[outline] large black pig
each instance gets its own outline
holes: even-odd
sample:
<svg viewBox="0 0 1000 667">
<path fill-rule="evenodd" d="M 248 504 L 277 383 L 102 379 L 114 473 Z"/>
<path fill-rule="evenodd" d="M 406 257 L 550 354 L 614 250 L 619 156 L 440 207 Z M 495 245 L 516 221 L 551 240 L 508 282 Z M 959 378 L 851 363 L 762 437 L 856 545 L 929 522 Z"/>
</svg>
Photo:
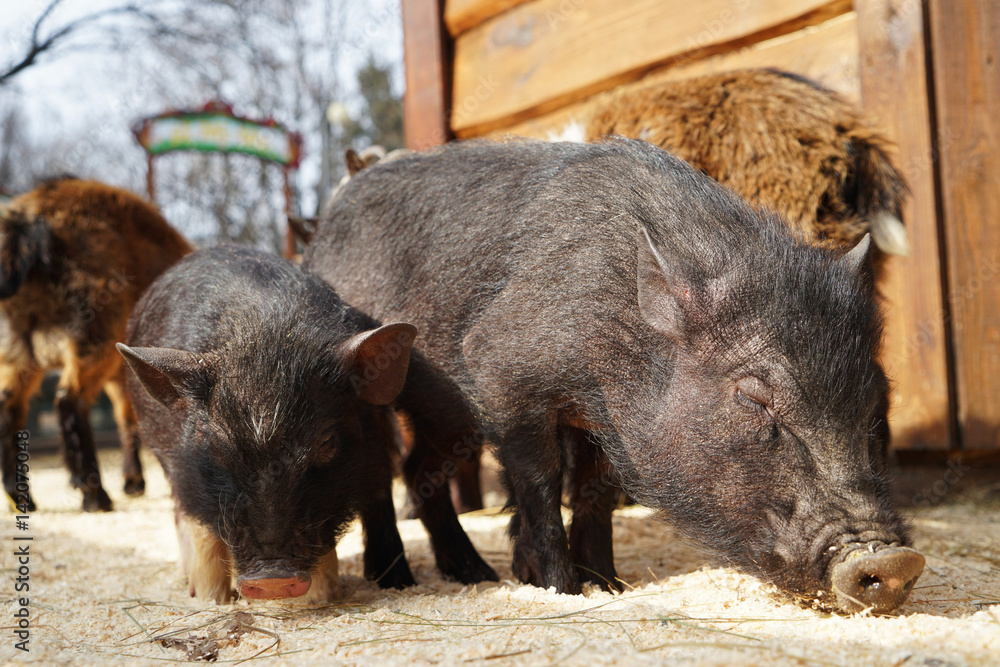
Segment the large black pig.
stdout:
<svg viewBox="0 0 1000 667">
<path fill-rule="evenodd" d="M 423 332 L 398 404 L 411 418 L 416 444 L 404 472 L 438 559 L 459 576 L 478 577 L 471 548 L 452 512 L 444 471 L 460 449 L 483 439 L 495 444 L 512 504 L 513 572 L 524 582 L 578 593 L 582 578 L 610 587 L 616 581 L 611 537 L 612 485 L 603 474 L 609 470 L 635 499 L 662 512 L 678 528 L 734 565 L 802 596 L 817 597 L 842 610 L 892 611 L 903 602 L 923 568 L 923 557 L 910 548 L 906 527 L 891 504 L 881 445 L 888 382 L 875 358 L 881 339 L 881 322 L 870 275 L 868 238 L 843 258 L 795 239 L 775 215 L 759 211 L 675 157 L 641 141 L 619 140 L 596 145 L 523 142 L 458 144 L 372 166 L 353 177 L 324 213 L 303 264 L 328 279 L 345 298 L 377 318 L 410 320 Z M 561 480 L 571 459 L 572 519 L 568 537 L 560 517 Z"/>
<path fill-rule="evenodd" d="M 193 254 L 160 277 L 147 291 L 131 315 L 126 344 L 118 347 L 131 369 L 128 386 L 143 436 L 158 456 L 173 490 L 182 555 L 192 594 L 224 601 L 232 596 L 231 574 L 244 597 L 274 599 L 306 596 L 309 601 L 324 601 L 336 591 L 336 540 L 352 518 L 359 515 L 365 532 L 364 574 L 386 588 L 414 584 L 397 530 L 391 494 L 392 427 L 386 407 L 403 386 L 416 329 L 407 323 L 379 326 L 345 305 L 327 283 L 285 260 L 245 248 L 221 246 Z"/>
</svg>

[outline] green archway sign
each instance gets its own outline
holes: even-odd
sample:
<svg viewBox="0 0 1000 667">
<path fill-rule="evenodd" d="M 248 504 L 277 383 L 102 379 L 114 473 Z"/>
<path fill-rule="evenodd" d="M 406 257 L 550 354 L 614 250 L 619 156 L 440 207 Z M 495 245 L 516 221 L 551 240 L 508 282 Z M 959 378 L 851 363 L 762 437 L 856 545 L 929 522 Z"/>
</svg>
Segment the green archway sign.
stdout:
<svg viewBox="0 0 1000 667">
<path fill-rule="evenodd" d="M 235 152 L 254 156 L 283 166 L 286 217 L 291 213 L 291 193 L 288 174 L 300 164 L 302 146 L 301 135 L 268 118 L 258 121 L 235 115 L 229 105 L 220 101 L 211 101 L 198 111 L 177 110 L 141 119 L 133 123 L 132 130 L 138 142 L 146 152 L 148 157 L 147 188 L 150 200 L 155 201 L 153 158 L 159 155 L 177 150 L 193 150 L 205 152 Z M 288 234 L 288 253 L 295 248 L 290 228 Z"/>
</svg>

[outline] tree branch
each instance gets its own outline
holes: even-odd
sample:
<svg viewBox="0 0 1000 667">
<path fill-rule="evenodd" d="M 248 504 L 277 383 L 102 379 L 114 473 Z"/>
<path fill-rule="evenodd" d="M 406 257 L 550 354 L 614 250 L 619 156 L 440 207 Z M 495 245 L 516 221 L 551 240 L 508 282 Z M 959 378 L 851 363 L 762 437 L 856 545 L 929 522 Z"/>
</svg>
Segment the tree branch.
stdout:
<svg viewBox="0 0 1000 667">
<path fill-rule="evenodd" d="M 155 23 L 157 19 L 145 10 L 135 4 L 131 4 L 110 8 L 85 15 L 67 24 L 43 38 L 40 37 L 43 22 L 50 16 L 53 11 L 63 0 L 52 0 L 33 25 L 31 40 L 26 53 L 20 60 L 10 65 L 5 69 L 0 71 L 0 87 L 7 85 L 16 75 L 37 63 L 39 56 L 51 51 L 61 42 L 85 25 L 96 23 L 110 16 L 130 14 L 147 19 Z"/>
</svg>

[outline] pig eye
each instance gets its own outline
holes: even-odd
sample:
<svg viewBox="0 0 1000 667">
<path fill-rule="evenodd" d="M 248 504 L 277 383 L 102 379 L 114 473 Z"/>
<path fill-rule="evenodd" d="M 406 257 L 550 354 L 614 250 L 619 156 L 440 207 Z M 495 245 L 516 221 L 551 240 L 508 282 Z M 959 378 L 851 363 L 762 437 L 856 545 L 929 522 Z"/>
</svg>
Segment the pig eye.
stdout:
<svg viewBox="0 0 1000 667">
<path fill-rule="evenodd" d="M 340 437 L 335 427 L 331 427 L 321 432 L 321 436 L 317 437 L 307 454 L 307 460 L 310 465 L 315 466 L 324 466 L 330 463 L 333 459 L 340 445 Z"/>
<path fill-rule="evenodd" d="M 761 410 L 766 409 L 766 405 L 748 396 L 739 389 L 738 388 L 735 395 L 737 401 L 744 406 L 752 409 Z"/>
<path fill-rule="evenodd" d="M 745 407 L 755 410 L 768 410 L 772 401 L 773 393 L 769 386 L 758 378 L 749 376 L 737 380 L 736 386 L 735 397 L 738 402 Z"/>
<path fill-rule="evenodd" d="M 307 457 L 308 462 L 312 465 L 317 466 L 322 466 L 328 464 L 333 459 L 336 449 L 338 440 L 335 434 L 321 443 L 312 447 Z"/>
</svg>

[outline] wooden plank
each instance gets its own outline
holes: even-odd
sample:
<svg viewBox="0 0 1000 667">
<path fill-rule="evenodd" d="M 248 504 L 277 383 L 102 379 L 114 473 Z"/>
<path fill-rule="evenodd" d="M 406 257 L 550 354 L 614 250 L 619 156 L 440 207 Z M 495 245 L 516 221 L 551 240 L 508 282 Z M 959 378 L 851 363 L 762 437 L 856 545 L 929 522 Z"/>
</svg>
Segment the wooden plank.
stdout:
<svg viewBox="0 0 1000 667">
<path fill-rule="evenodd" d="M 477 134 L 555 109 L 639 77 L 653 68 L 675 60 L 693 59 L 793 32 L 807 25 L 815 25 L 851 10 L 851 0 L 708 0 L 674 5 L 657 0 L 635 0 L 626 4 L 616 0 L 539 0 L 521 5 L 461 35 L 455 42 L 454 89 L 451 124 L 454 131 Z"/>
<path fill-rule="evenodd" d="M 497 16 L 511 8 L 523 3 L 528 0 L 447 0 L 445 4 L 444 16 L 445 22 L 452 37 L 456 37 L 460 34 L 482 23 L 486 20 Z"/>
<path fill-rule="evenodd" d="M 450 56 L 450 43 L 443 27 L 441 0 L 402 0 L 406 87 L 404 95 L 404 131 L 407 147 L 418 150 L 444 143 L 452 137 L 448 123 L 450 100 L 450 69 L 447 65 L 447 60 Z"/>
<path fill-rule="evenodd" d="M 858 38 L 856 13 L 850 12 L 822 24 L 724 54 L 676 66 L 658 69 L 638 81 L 618 87 L 613 92 L 622 91 L 633 92 L 665 83 L 697 76 L 750 67 L 775 67 L 801 74 L 819 82 L 853 102 L 860 103 L 860 81 L 858 71 Z M 550 113 L 541 115 L 512 125 L 499 128 L 489 133 L 492 137 L 510 134 L 544 139 L 574 121 L 585 124 L 589 121 L 595 108 L 605 103 L 612 93 L 608 91 Z M 476 135 L 459 131 L 459 138 L 468 138 Z"/>
<path fill-rule="evenodd" d="M 895 379 L 893 418 L 894 442 L 901 448 L 942 449 L 949 446 L 949 410 L 944 319 L 939 268 L 939 253 L 925 71 L 918 31 L 913 48 L 899 52 L 886 43 L 884 34 L 866 32 L 865 97 L 867 111 L 889 136 L 900 142 L 897 163 L 906 175 L 915 193 L 903 213 L 911 234 L 912 256 L 890 260 L 887 275 L 887 336 L 885 356 L 890 373 Z M 677 67 L 660 70 L 618 90 L 635 90 L 687 77 L 745 67 L 782 67 L 820 81 L 853 101 L 860 101 L 859 56 L 859 16 L 854 11 L 818 26 L 733 52 Z M 496 130 L 493 135 L 513 134 L 543 138 L 574 120 L 586 124 L 594 109 L 610 95 L 604 94 L 540 117 Z M 889 10 L 860 1 L 868 23 Z M 909 28 L 921 31 L 921 17 L 918 9 Z"/>
<path fill-rule="evenodd" d="M 897 161 L 913 193 L 903 212 L 911 247 L 910 256 L 889 262 L 884 289 L 887 314 L 886 342 L 883 355 L 888 373 L 895 383 L 891 416 L 894 446 L 901 449 L 947 449 L 952 441 L 953 414 L 949 397 L 948 361 L 949 334 L 943 297 L 934 167 L 935 147 L 932 142 L 921 0 L 856 0 L 860 46 L 860 69 L 864 109 L 898 145 Z"/>
<path fill-rule="evenodd" d="M 948 253 L 949 302 L 951 309 L 960 443 L 964 449 L 1000 449 L 1000 274 L 1000 154 L 1000 0 L 929 0 L 938 136 L 943 223 Z"/>
</svg>

